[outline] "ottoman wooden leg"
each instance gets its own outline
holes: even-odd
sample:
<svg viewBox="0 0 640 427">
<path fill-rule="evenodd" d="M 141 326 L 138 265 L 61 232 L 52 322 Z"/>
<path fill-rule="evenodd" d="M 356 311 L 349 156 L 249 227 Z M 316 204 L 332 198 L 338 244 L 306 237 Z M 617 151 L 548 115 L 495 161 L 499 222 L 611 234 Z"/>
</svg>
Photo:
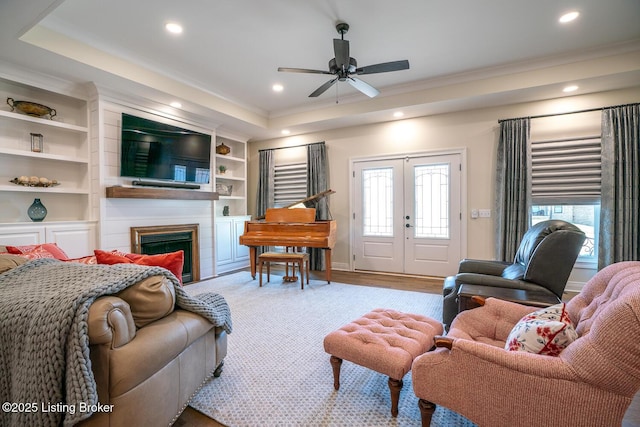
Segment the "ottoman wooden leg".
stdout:
<svg viewBox="0 0 640 427">
<path fill-rule="evenodd" d="M 391 413 L 393 417 L 397 417 L 398 413 L 398 407 L 400 392 L 403 386 L 403 381 L 394 379 L 390 377 L 388 381 L 388 385 L 390 390 L 391 402 Z"/>
<path fill-rule="evenodd" d="M 330 362 L 332 366 L 333 370 L 334 380 L 334 388 L 335 390 L 339 390 L 340 384 L 340 372 L 342 361 L 343 360 L 332 355 L 330 358 Z"/>
<path fill-rule="evenodd" d="M 419 398 L 418 404 L 421 415 L 421 423 L 422 427 L 429 427 L 431 423 L 432 416 L 435 411 L 436 407 L 437 406 L 433 403 Z"/>
</svg>

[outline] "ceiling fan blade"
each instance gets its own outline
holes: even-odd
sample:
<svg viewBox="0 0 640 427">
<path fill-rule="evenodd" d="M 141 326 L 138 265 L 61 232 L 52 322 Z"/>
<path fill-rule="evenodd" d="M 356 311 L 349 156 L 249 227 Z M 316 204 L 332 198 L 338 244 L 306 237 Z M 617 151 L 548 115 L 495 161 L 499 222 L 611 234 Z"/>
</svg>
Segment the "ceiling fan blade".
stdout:
<svg viewBox="0 0 640 427">
<path fill-rule="evenodd" d="M 347 77 L 347 81 L 355 88 L 366 95 L 372 98 L 378 95 L 379 91 L 372 86 L 368 84 L 361 80 L 351 77 Z"/>
<path fill-rule="evenodd" d="M 339 69 L 343 69 L 343 64 L 348 69 L 350 62 L 349 41 L 340 39 L 334 39 L 334 52 L 335 56 L 336 64 Z"/>
<path fill-rule="evenodd" d="M 308 96 L 311 97 L 316 97 L 320 95 L 330 88 L 330 87 L 334 85 L 338 79 L 337 77 L 331 80 L 330 80 L 321 86 Z"/>
<path fill-rule="evenodd" d="M 289 72 L 304 73 L 325 74 L 334 74 L 328 71 L 310 69 L 296 68 L 292 68 L 280 67 L 278 69 L 279 72 Z"/>
<path fill-rule="evenodd" d="M 400 70 L 409 69 L 409 64 L 408 60 L 403 60 L 399 61 L 396 61 L 372 65 L 361 67 L 356 69 L 356 74 L 360 75 L 363 74 L 368 74 L 381 73 Z"/>
</svg>

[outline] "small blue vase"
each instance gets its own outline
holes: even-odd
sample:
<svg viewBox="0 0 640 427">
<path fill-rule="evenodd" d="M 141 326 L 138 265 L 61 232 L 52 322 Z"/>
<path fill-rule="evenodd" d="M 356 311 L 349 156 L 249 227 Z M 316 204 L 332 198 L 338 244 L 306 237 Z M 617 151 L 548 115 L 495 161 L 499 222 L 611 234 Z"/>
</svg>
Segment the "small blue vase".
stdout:
<svg viewBox="0 0 640 427">
<path fill-rule="evenodd" d="M 35 222 L 39 222 L 43 221 L 47 214 L 47 210 L 45 206 L 41 202 L 39 198 L 36 198 L 32 204 L 28 209 L 27 213 L 31 220 Z"/>
</svg>

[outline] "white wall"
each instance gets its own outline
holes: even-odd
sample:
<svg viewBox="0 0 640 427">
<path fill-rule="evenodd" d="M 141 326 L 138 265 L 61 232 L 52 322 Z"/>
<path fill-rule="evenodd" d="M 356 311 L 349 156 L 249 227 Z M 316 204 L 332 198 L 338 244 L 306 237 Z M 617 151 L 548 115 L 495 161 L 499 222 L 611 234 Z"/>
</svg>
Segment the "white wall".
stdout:
<svg viewBox="0 0 640 427">
<path fill-rule="evenodd" d="M 99 202 L 99 240 L 98 247 L 104 250 L 111 250 L 115 249 L 127 252 L 131 251 L 130 227 L 139 226 L 190 224 L 199 224 L 200 279 L 213 277 L 215 271 L 214 264 L 213 218 L 214 201 L 201 200 L 106 199 L 106 187 L 118 185 L 131 185 L 131 179 L 119 177 L 121 114 L 123 112 L 212 135 L 212 148 L 215 137 L 212 131 L 198 126 L 169 118 L 164 114 L 156 115 L 153 110 L 136 110 L 131 107 L 110 102 L 94 101 L 92 105 L 92 123 L 98 123 L 92 146 L 98 159 L 95 163 L 99 170 L 94 175 L 94 187 L 99 194 L 96 198 Z M 203 190 L 211 191 L 211 184 L 202 186 Z"/>
<path fill-rule="evenodd" d="M 351 179 L 348 175 L 350 158 L 456 148 L 467 148 L 467 195 L 466 204 L 468 208 L 493 209 L 496 151 L 498 136 L 498 120 L 509 118 L 566 112 L 636 102 L 640 101 L 640 86 L 635 89 L 561 98 L 542 102 L 526 103 L 401 120 L 356 127 L 338 129 L 312 134 L 250 143 L 248 148 L 249 162 L 249 178 L 248 213 L 255 214 L 258 160 L 258 149 L 298 145 L 321 141 L 326 142 L 330 172 L 330 187 L 337 192 L 330 197 L 331 212 L 338 225 L 338 240 L 333 253 L 333 267 L 340 268 L 349 265 L 349 187 Z M 480 218 L 468 221 L 467 240 L 468 244 L 466 252 L 469 258 L 493 259 L 494 255 L 494 233 L 493 218 Z M 577 287 L 593 274 L 594 270 L 574 271 L 568 289 L 575 283 Z"/>
</svg>

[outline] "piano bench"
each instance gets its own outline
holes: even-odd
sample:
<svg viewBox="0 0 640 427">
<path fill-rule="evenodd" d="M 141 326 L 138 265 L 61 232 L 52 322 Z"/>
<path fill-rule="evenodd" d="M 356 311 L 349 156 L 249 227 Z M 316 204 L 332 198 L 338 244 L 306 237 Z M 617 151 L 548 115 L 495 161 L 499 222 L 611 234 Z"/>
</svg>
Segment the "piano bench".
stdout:
<svg viewBox="0 0 640 427">
<path fill-rule="evenodd" d="M 288 273 L 288 265 L 290 262 L 293 266 L 293 275 L 295 278 L 295 265 L 298 264 L 301 278 L 301 289 L 304 289 L 304 284 L 305 266 L 306 268 L 306 276 L 307 284 L 309 284 L 309 256 L 307 253 L 285 252 L 266 252 L 258 255 L 259 281 L 260 287 L 262 287 L 262 276 L 263 264 L 267 263 L 267 282 L 270 282 L 270 264 L 273 262 L 285 262 Z"/>
</svg>

